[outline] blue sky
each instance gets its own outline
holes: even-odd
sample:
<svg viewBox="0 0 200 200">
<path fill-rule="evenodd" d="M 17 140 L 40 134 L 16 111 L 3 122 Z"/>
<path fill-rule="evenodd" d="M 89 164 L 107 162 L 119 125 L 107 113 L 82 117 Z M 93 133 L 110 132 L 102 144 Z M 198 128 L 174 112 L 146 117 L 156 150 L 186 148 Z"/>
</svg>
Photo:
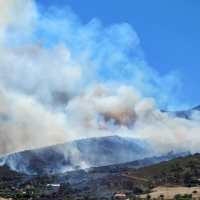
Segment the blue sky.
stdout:
<svg viewBox="0 0 200 200">
<path fill-rule="evenodd" d="M 120 0 L 103 0 L 99 1 L 95 0 L 80 1 L 76 0 L 60 0 L 56 1 L 52 0 L 36 0 L 37 3 L 47 7 L 54 5 L 55 6 L 64 9 L 63 6 L 70 6 L 73 11 L 78 17 L 82 24 L 86 24 L 94 18 L 96 18 L 101 21 L 102 25 L 106 27 L 116 23 L 120 23 L 124 22 L 129 23 L 136 32 L 140 40 L 141 46 L 144 52 L 145 58 L 149 65 L 156 70 L 161 76 L 174 71 L 178 72 L 177 75 L 181 82 L 181 86 L 179 87 L 180 93 L 176 94 L 180 100 L 182 100 L 184 105 L 194 106 L 200 103 L 200 95 L 199 91 L 200 79 L 199 80 L 200 68 L 199 66 L 200 62 L 200 11 L 200 2 L 197 0 L 186 1 L 176 0 L 177 1 L 171 0 L 166 1 L 162 0 L 128 0 L 124 1 Z"/>
</svg>

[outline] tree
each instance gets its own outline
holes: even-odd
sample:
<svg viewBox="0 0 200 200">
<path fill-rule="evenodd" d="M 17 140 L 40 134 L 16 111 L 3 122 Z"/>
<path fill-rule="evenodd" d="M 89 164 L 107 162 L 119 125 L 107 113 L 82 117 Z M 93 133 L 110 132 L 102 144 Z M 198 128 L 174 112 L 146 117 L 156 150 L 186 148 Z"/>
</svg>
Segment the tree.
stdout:
<svg viewBox="0 0 200 200">
<path fill-rule="evenodd" d="M 135 195 L 136 194 L 140 194 L 144 191 L 140 188 L 138 187 L 135 187 L 133 191 Z"/>
<path fill-rule="evenodd" d="M 183 199 L 191 199 L 192 198 L 192 194 L 185 194 L 181 197 L 183 197 Z"/>
<path fill-rule="evenodd" d="M 193 167 L 198 164 L 199 164 L 199 160 L 195 158 L 191 158 L 188 160 L 188 164 L 192 167 Z"/>
<path fill-rule="evenodd" d="M 148 188 L 151 189 L 152 187 L 152 181 L 150 180 L 148 180 Z"/>
<path fill-rule="evenodd" d="M 163 193 L 162 195 L 161 193 L 160 198 L 163 199 L 164 197 Z"/>
<path fill-rule="evenodd" d="M 58 191 L 59 194 L 68 194 L 71 190 L 69 182 L 65 183 L 61 183 L 59 188 Z"/>
<path fill-rule="evenodd" d="M 181 200 L 181 196 L 182 197 L 180 194 L 176 194 L 174 197 L 174 200 Z"/>
<path fill-rule="evenodd" d="M 89 200 L 89 197 L 88 196 L 84 196 L 84 200 Z"/>
<path fill-rule="evenodd" d="M 196 165 L 200 164 L 199 163 L 199 160 L 195 158 L 190 158 L 188 161 L 189 166 L 191 171 L 195 172 Z"/>
<path fill-rule="evenodd" d="M 148 193 L 147 195 L 147 199 L 151 199 L 151 197 Z"/>
<path fill-rule="evenodd" d="M 183 172 L 182 171 L 181 176 L 183 180 L 184 185 L 185 184 L 189 183 L 189 182 L 191 179 L 192 175 L 193 175 L 191 171 L 187 170 Z"/>
<path fill-rule="evenodd" d="M 129 180 L 126 181 L 125 179 L 123 182 L 123 187 L 126 189 L 132 190 L 134 186 L 133 182 Z"/>
<path fill-rule="evenodd" d="M 177 172 L 179 172 L 180 166 L 180 162 L 178 161 L 179 160 L 175 161 L 174 165 L 175 163 L 175 168 Z"/>
</svg>

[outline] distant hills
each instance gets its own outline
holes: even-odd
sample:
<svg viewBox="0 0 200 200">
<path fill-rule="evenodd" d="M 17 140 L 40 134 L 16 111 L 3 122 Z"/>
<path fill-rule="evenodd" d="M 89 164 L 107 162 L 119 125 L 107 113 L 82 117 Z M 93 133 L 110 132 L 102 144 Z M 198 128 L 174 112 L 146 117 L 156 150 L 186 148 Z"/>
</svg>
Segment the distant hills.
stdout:
<svg viewBox="0 0 200 200">
<path fill-rule="evenodd" d="M 30 174 L 43 174 L 58 173 L 77 169 L 109 165 L 128 162 L 134 160 L 143 158 L 153 154 L 153 150 L 148 143 L 144 140 L 139 139 L 135 138 L 127 138 L 115 136 L 108 136 L 106 137 L 88 138 L 65 143 L 33 150 L 30 150 L 12 154 L 4 157 L 0 157 L 0 166 L 5 164 L 11 167 L 13 170 Z"/>
<path fill-rule="evenodd" d="M 196 111 L 200 111 L 200 105 L 197 106 L 193 108 L 182 111 L 170 111 L 160 110 L 163 112 L 167 112 L 167 113 L 176 117 L 190 119 L 193 112 Z"/>
</svg>

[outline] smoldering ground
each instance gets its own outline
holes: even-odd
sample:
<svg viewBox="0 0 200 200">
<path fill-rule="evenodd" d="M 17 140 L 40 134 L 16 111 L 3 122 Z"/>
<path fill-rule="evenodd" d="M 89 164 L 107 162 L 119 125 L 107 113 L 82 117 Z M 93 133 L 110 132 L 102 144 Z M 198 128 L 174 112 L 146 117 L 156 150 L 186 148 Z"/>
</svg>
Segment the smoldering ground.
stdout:
<svg viewBox="0 0 200 200">
<path fill-rule="evenodd" d="M 176 118 L 160 112 L 158 108 L 162 107 L 181 105 L 176 97 L 181 86 L 177 72 L 170 72 L 163 76 L 150 67 L 146 61 L 137 34 L 128 23 L 114 24 L 105 28 L 98 19 L 93 19 L 84 25 L 69 7 L 61 8 L 56 7 L 44 8 L 31 0 L 0 0 L 1 5 L 0 12 L 0 142 L 0 156 L 27 149 L 31 149 L 86 137 L 96 136 L 115 135 L 143 138 L 147 138 L 150 144 L 157 149 L 167 151 L 172 149 L 162 149 L 168 144 L 185 143 L 187 140 L 190 145 L 183 145 L 184 150 L 195 150 L 198 146 L 199 138 L 197 134 L 200 130 L 199 113 L 197 112 L 191 120 Z M 101 123 L 105 124 L 105 130 L 100 128 Z"/>
</svg>

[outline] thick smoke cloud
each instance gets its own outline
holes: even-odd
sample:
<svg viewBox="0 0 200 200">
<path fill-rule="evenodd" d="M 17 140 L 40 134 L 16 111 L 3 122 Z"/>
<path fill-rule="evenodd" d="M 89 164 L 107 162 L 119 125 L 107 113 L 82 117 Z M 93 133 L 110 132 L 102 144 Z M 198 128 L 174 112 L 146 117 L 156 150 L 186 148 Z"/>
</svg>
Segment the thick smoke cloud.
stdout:
<svg viewBox="0 0 200 200">
<path fill-rule="evenodd" d="M 36 5 L 34 1 L 28 0 L 0 0 L 1 5 L 0 12 L 0 131 L 0 156 L 18 151 L 45 146 L 85 137 L 112 135 L 117 134 L 121 136 L 142 137 L 147 137 L 156 148 L 163 148 L 164 144 L 167 150 L 171 148 L 170 144 L 189 141 L 192 149 L 197 145 L 192 142 L 200 128 L 198 121 L 199 113 L 195 114 L 195 118 L 192 122 L 185 119 L 174 118 L 165 113 L 160 112 L 157 107 L 177 106 L 176 93 L 181 85 L 175 72 L 170 73 L 161 77 L 154 69 L 149 66 L 145 60 L 138 36 L 128 23 L 116 24 L 105 27 L 95 18 L 86 24 L 82 24 L 76 15 L 68 8 L 60 9 L 53 7 L 46 9 Z M 183 149 L 188 149 L 187 143 L 182 143 Z M 100 124 L 104 125 L 102 129 Z"/>
</svg>

